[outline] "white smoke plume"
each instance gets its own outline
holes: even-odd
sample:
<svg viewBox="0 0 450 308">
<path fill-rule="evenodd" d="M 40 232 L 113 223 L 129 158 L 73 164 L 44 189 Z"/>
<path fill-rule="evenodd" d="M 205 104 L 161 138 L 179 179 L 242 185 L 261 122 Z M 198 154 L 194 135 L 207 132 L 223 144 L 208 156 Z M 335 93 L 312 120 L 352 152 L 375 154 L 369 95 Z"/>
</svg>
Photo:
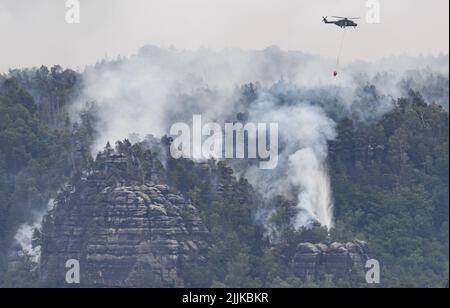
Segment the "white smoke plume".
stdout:
<svg viewBox="0 0 450 308">
<path fill-rule="evenodd" d="M 299 201 L 298 206 L 300 212 L 297 216 L 295 222 L 296 227 L 308 226 L 311 222 L 311 220 L 319 222 L 323 226 L 330 230 L 333 226 L 334 221 L 333 216 L 333 209 L 330 182 L 325 166 L 324 162 L 319 160 L 319 157 L 312 148 L 305 148 L 290 156 L 289 161 L 291 167 L 288 174 L 293 181 L 293 185 L 303 188 L 298 197 Z M 302 215 L 304 211 L 308 215 Z"/>
<path fill-rule="evenodd" d="M 43 218 L 54 205 L 54 201 L 52 198 L 48 203 L 46 208 L 38 212 L 34 212 L 32 215 L 31 221 L 30 223 L 22 224 L 19 228 L 14 238 L 17 243 L 20 247 L 22 253 L 29 257 L 31 261 L 37 264 L 40 260 L 41 250 L 39 245 L 35 246 L 33 243 L 35 230 L 41 230 Z"/>
<path fill-rule="evenodd" d="M 274 47 L 259 51 L 245 51 L 233 49 L 216 52 L 203 49 L 198 51 L 180 51 L 147 46 L 137 55 L 127 59 L 101 63 L 84 71 L 84 96 L 74 109 L 75 113 L 84 107 L 84 101 L 91 101 L 95 104 L 99 121 L 96 125 L 98 135 L 93 148 L 94 153 L 102 149 L 107 141 L 113 142 L 126 138 L 133 133 L 143 136 L 151 134 L 159 138 L 168 133 L 170 126 L 177 122 L 190 122 L 194 114 L 201 114 L 205 121 L 222 122 L 235 119 L 237 113 L 247 113 L 250 122 L 279 123 L 281 143 L 279 164 L 277 170 L 264 172 L 254 167 L 241 168 L 238 161 L 234 167 L 237 172 L 247 178 L 265 197 L 270 198 L 281 195 L 297 202 L 298 216 L 293 218 L 294 227 L 310 226 L 314 221 L 329 229 L 333 227 L 333 203 L 331 186 L 327 170 L 328 142 L 336 137 L 335 121 L 345 116 L 363 122 L 374 122 L 393 108 L 395 99 L 405 94 L 411 82 L 405 86 L 405 69 L 422 70 L 428 67 L 441 67 L 440 62 L 448 62 L 448 57 L 426 59 L 421 63 L 411 60 L 402 62 L 398 71 L 394 68 L 384 75 L 376 71 L 377 64 L 355 63 L 339 72 L 338 78 L 332 78 L 334 61 L 298 52 L 286 52 Z M 257 96 L 250 105 L 243 104 L 236 89 L 251 82 L 258 88 Z M 426 77 L 433 83 L 448 87 L 448 77 L 431 69 L 431 75 L 439 78 Z"/>
<path fill-rule="evenodd" d="M 244 174 L 257 189 L 269 198 L 279 195 L 298 200 L 297 206 L 298 212 L 297 216 L 293 221 L 296 228 L 309 226 L 316 221 L 330 230 L 333 226 L 333 216 L 331 190 L 326 165 L 326 161 L 328 154 L 328 141 L 333 140 L 336 136 L 334 121 L 327 116 L 319 106 L 312 106 L 309 102 L 301 101 L 296 101 L 294 106 L 278 106 L 274 104 L 275 98 L 266 93 L 252 108 L 250 115 L 251 121 L 274 121 L 280 124 L 280 137 L 284 146 L 279 155 L 279 167 L 275 170 L 270 172 L 261 170 L 255 167 L 246 170 Z"/>
</svg>

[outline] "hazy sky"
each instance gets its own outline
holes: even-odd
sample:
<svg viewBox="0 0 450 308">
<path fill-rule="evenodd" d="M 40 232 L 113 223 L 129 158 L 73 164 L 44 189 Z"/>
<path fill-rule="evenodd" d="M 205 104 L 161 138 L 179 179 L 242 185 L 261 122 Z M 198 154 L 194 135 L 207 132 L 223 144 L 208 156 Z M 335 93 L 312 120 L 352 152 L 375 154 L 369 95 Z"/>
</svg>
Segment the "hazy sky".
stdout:
<svg viewBox="0 0 450 308">
<path fill-rule="evenodd" d="M 173 44 L 177 49 L 196 49 L 203 47 L 219 50 L 225 48 L 261 49 L 275 44 L 286 50 L 299 50 L 335 58 L 341 37 L 339 28 L 321 23 L 322 16 L 332 15 L 357 16 L 365 17 L 367 10 L 365 6 L 366 0 L 81 0 L 81 24 L 71 26 L 65 22 L 65 0 L 0 0 L 0 73 L 10 68 L 59 64 L 75 68 L 94 63 L 101 58 L 134 54 L 142 45 L 150 44 L 167 47 Z M 343 57 L 346 62 L 356 59 L 375 60 L 386 56 L 407 53 L 411 55 L 449 53 L 449 0 L 381 0 L 381 23 L 376 25 L 367 24 L 364 17 L 360 22 L 360 27 L 347 33 Z"/>
</svg>

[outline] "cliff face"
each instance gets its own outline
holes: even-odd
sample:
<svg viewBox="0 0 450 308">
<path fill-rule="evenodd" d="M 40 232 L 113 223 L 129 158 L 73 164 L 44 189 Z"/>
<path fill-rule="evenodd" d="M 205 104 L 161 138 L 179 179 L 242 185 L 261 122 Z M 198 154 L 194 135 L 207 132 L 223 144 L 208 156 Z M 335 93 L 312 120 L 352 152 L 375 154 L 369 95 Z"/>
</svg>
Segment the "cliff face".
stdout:
<svg viewBox="0 0 450 308">
<path fill-rule="evenodd" d="M 298 245 L 296 254 L 294 258 L 294 262 L 296 270 L 296 275 L 304 280 L 314 281 L 321 275 L 325 274 L 344 281 L 362 282 L 361 278 L 363 277 L 365 263 L 369 258 L 367 244 L 361 241 L 353 241 L 355 242 L 344 243 L 320 244 L 302 243 Z"/>
<path fill-rule="evenodd" d="M 201 252 L 206 245 L 204 238 L 208 231 L 199 217 L 196 207 L 179 195 L 172 193 L 170 187 L 152 182 L 138 183 L 125 179 L 122 175 L 128 171 L 130 159 L 113 151 L 109 151 L 99 156 L 97 168 L 81 176 L 79 182 L 72 186 L 68 186 L 59 194 L 55 207 L 47 217 L 43 227 L 41 265 L 43 278 L 59 283 L 64 283 L 66 270 L 65 265 L 67 260 L 76 258 L 81 264 L 81 284 L 85 286 L 118 287 L 159 286 L 171 287 L 184 285 L 179 273 L 179 264 L 182 259 L 201 263 L 205 260 Z"/>
<path fill-rule="evenodd" d="M 244 180 L 238 180 L 231 169 L 221 162 L 192 163 L 190 169 L 183 169 L 186 165 L 177 164 L 164 168 L 156 156 L 126 141 L 117 145 L 115 150 L 108 146 L 86 170 L 74 178 L 73 182 L 62 189 L 55 201 L 55 207 L 44 220 L 41 237 L 41 278 L 58 286 L 65 286 L 66 262 L 72 259 L 79 260 L 81 268 L 81 285 L 87 287 L 165 287 L 190 286 L 189 278 L 185 266 L 196 268 L 202 272 L 214 272 L 222 263 L 210 259 L 209 248 L 216 248 L 221 239 L 237 228 L 258 225 L 254 218 L 258 208 L 258 199 L 252 187 Z M 291 272 L 303 281 L 322 280 L 325 275 L 355 284 L 361 280 L 367 258 L 367 245 L 363 242 L 322 244 L 296 243 L 293 251 L 261 240 L 256 230 L 242 234 L 239 240 L 257 251 L 261 249 L 273 249 L 284 266 L 289 266 Z M 220 236 L 213 238 L 215 226 L 222 223 L 227 224 L 236 224 Z M 187 192 L 199 186 L 194 195 L 195 205 L 184 196 L 177 192 L 181 185 Z M 288 201 L 285 211 L 288 217 L 293 217 Z M 170 176 L 170 170 L 178 170 L 178 176 Z M 175 189 L 167 182 L 178 183 Z M 212 230 L 210 234 L 206 225 Z M 228 252 L 222 251 L 221 256 Z"/>
</svg>

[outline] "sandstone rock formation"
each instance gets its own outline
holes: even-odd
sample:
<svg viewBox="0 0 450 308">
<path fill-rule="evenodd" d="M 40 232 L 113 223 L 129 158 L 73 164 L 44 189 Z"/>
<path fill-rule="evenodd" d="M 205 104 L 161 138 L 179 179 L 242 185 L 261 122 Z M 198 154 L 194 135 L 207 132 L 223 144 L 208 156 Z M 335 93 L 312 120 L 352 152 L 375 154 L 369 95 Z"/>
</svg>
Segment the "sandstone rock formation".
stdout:
<svg viewBox="0 0 450 308">
<path fill-rule="evenodd" d="M 294 262 L 297 276 L 305 280 L 310 281 L 316 280 L 321 274 L 331 275 L 335 278 L 350 281 L 355 279 L 361 278 L 365 264 L 368 259 L 368 254 L 367 243 L 360 241 L 345 243 L 320 244 L 302 243 L 298 245 L 296 254 L 294 258 Z"/>
<path fill-rule="evenodd" d="M 186 170 L 176 164 L 170 168 L 184 170 L 182 174 L 170 177 L 170 169 L 165 169 L 157 158 L 151 153 L 143 152 L 141 147 L 132 146 L 127 140 L 113 148 L 108 145 L 92 164 L 62 189 L 55 201 L 56 206 L 45 218 L 40 239 L 41 249 L 40 269 L 43 280 L 59 286 L 65 286 L 66 262 L 71 259 L 79 260 L 81 267 L 81 287 L 175 287 L 189 285 L 186 267 L 192 266 L 201 271 L 211 265 L 206 257 L 209 248 L 214 247 L 215 242 L 207 242 L 209 233 L 200 216 L 199 210 L 206 211 L 215 203 L 196 200 L 197 207 L 166 183 L 170 182 L 181 184 L 182 190 L 189 178 L 203 189 L 202 193 L 224 205 L 234 204 L 233 211 L 239 214 L 232 219 L 240 219 L 242 225 L 249 225 L 253 223 L 258 204 L 257 196 L 251 185 L 244 179 L 238 179 L 225 163 L 212 160 L 201 163 L 192 163 Z M 307 281 L 315 281 L 327 276 L 352 283 L 362 275 L 367 257 L 367 245 L 363 242 L 356 241 L 349 243 L 334 243 L 322 244 L 300 243 L 296 249 L 275 245 L 274 250 L 284 264 L 292 266 L 295 276 Z M 287 221 L 295 215 L 295 204 L 284 200 L 278 200 Z M 256 237 L 251 233 L 240 240 L 251 242 Z M 214 228 L 203 214 L 209 227 Z"/>
<path fill-rule="evenodd" d="M 66 272 L 65 264 L 68 259 L 77 259 L 81 266 L 81 286 L 114 287 L 162 286 L 167 287 L 182 286 L 183 282 L 178 272 L 181 260 L 204 262 L 202 251 L 206 245 L 204 238 L 207 232 L 195 206 L 178 194 L 172 193 L 170 187 L 156 183 L 139 183 L 131 181 L 124 176 L 133 160 L 110 149 L 98 156 L 96 167 L 82 175 L 76 184 L 66 186 L 55 202 L 56 206 L 47 217 L 43 227 L 42 242 L 41 269 L 43 278 L 63 285 Z"/>
</svg>

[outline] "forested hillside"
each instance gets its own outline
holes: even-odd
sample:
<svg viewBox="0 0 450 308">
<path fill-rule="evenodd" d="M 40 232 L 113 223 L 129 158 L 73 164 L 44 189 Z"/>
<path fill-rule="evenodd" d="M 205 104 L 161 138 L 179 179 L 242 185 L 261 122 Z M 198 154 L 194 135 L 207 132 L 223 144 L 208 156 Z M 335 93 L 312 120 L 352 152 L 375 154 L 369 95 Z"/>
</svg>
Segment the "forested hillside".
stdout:
<svg viewBox="0 0 450 308">
<path fill-rule="evenodd" d="M 336 226 L 331 232 L 332 240 L 344 242 L 360 239 L 367 242 L 371 256 L 382 263 L 382 287 L 444 287 L 448 281 L 449 259 L 449 122 L 448 111 L 440 106 L 424 100 L 419 92 L 411 91 L 408 95 L 395 101 L 395 106 L 378 121 L 362 123 L 348 117 L 337 118 L 337 139 L 329 142 L 330 152 L 328 162 L 335 207 Z M 201 265 L 182 260 L 180 266 L 184 285 L 190 287 L 307 287 L 362 286 L 351 281 L 321 275 L 314 281 L 304 281 L 296 273 L 296 264 L 293 260 L 299 243 L 320 243 L 328 240 L 326 230 L 317 226 L 310 229 L 295 230 L 290 223 L 295 206 L 285 199 L 271 200 L 277 210 L 271 222 L 277 229 L 277 240 L 273 241 L 257 218 L 259 205 L 267 201 L 243 178 L 236 177 L 225 162 L 195 163 L 187 159 L 173 160 L 167 153 L 171 140 L 165 137 L 160 140 L 144 141 L 133 145 L 128 141 L 118 143 L 116 151 L 129 157 L 125 179 L 118 176 L 110 178 L 109 187 L 121 186 L 123 182 L 158 181 L 166 183 L 197 207 L 199 215 L 209 232 L 207 238 L 208 248 L 203 253 L 206 261 Z M 29 72 L 15 72 L 0 79 L 0 286 L 44 286 L 54 283 L 40 279 L 39 271 L 27 256 L 10 260 L 16 246 L 14 237 L 20 225 L 29 221 L 35 211 L 41 211 L 65 184 L 76 185 L 83 177 L 83 171 L 100 168 L 91 156 L 91 146 L 96 132 L 92 124 L 96 117 L 95 110 L 87 110 L 81 116 L 78 123 L 73 123 L 68 114 L 68 106 L 79 91 L 78 73 L 57 68 L 50 70 L 44 68 Z M 251 101 L 258 93 L 250 86 L 241 88 L 242 96 Z M 147 286 L 158 286 L 150 279 Z"/>
<path fill-rule="evenodd" d="M 8 79 L 2 83 L 0 90 L 0 178 L 0 214 L 1 221 L 0 228 L 1 266 L 3 271 L 5 270 L 8 247 L 20 223 L 25 221 L 33 210 L 38 210 L 46 204 L 50 196 L 50 191 L 55 191 L 65 175 L 66 164 L 57 164 L 61 161 L 61 154 L 69 150 L 68 138 L 61 131 L 52 131 L 37 115 L 37 107 L 31 95 L 24 90 L 14 79 Z"/>
<path fill-rule="evenodd" d="M 416 287 L 445 286 L 448 269 L 449 231 L 448 219 L 449 215 L 448 122 L 448 112 L 438 105 L 427 105 L 418 93 L 411 93 L 410 97 L 398 101 L 395 109 L 384 117 L 379 123 L 368 127 L 358 127 L 348 120 L 344 120 L 339 123 L 339 137 L 331 146 L 330 164 L 336 208 L 337 229 L 348 237 L 356 236 L 368 240 L 374 257 L 382 261 L 385 275 L 385 286 Z"/>
<path fill-rule="evenodd" d="M 22 272 L 20 268 L 17 275 L 5 275 L 8 255 L 15 244 L 14 237 L 20 225 L 30 221 L 36 213 L 45 209 L 50 198 L 54 197 L 61 186 L 83 163 L 83 152 L 89 149 L 83 147 L 83 140 L 88 140 L 87 133 L 84 129 L 75 129 L 69 126 L 66 111 L 60 113 L 58 117 L 46 111 L 54 101 L 68 99 L 55 79 L 58 75 L 51 76 L 45 68 L 35 73 L 26 72 L 22 75 L 33 80 L 25 82 L 21 75 L 9 78 L 0 77 L 0 273 L 1 279 L 16 285 L 33 283 L 28 276 L 28 268 Z M 32 89 L 53 98 L 38 103 L 33 95 Z M 47 76 L 42 76 L 42 71 L 46 72 Z M 52 87 L 54 90 L 45 90 Z M 33 85 L 27 83 L 32 81 Z M 61 110 L 65 109 L 60 105 Z"/>
</svg>

